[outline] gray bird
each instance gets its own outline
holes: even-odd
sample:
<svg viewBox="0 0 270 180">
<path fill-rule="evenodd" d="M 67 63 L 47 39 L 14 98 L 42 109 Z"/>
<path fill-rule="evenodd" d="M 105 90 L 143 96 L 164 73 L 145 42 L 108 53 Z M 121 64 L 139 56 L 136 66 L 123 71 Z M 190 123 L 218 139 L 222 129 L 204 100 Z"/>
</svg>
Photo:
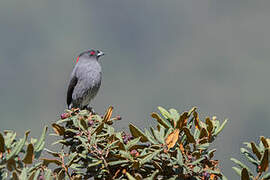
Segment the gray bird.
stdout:
<svg viewBox="0 0 270 180">
<path fill-rule="evenodd" d="M 97 94 L 101 84 L 102 75 L 102 71 L 101 66 L 99 60 L 100 57 L 104 55 L 105 54 L 101 51 L 97 50 L 90 50 L 83 52 L 78 56 L 76 65 L 75 66 L 71 74 L 70 81 L 68 86 L 67 97 L 67 104 L 69 109 L 74 108 L 76 108 L 92 110 L 90 106 L 89 105 L 90 102 L 96 95 Z"/>
</svg>

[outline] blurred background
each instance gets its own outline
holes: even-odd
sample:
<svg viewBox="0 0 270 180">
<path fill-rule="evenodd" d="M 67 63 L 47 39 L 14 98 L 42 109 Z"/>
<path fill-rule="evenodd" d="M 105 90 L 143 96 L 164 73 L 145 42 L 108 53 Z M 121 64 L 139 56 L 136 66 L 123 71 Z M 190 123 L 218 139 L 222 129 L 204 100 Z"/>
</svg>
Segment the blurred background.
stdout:
<svg viewBox="0 0 270 180">
<path fill-rule="evenodd" d="M 86 0 L 79 1 L 69 0 L 1 0 L 0 7 L 0 130 L 13 129 L 21 136 L 26 129 L 31 129 L 31 135 L 38 138 L 44 125 L 48 125 L 57 119 L 66 107 L 65 103 L 67 84 L 77 55 L 84 50 L 92 48 L 103 50 L 106 54 L 101 60 L 104 72 L 102 86 L 98 95 L 92 103 L 97 113 L 103 113 L 109 105 L 113 105 L 115 109 L 114 113 L 122 116 L 123 120 L 117 124 L 118 129 L 126 130 L 130 122 L 142 128 L 155 124 L 149 115 L 159 105 L 168 108 L 174 107 L 181 112 L 189 109 L 194 106 L 198 106 L 201 118 L 214 115 L 221 119 L 229 118 L 229 122 L 223 132 L 214 145 L 217 149 L 216 158 L 221 160 L 221 167 L 228 179 L 239 179 L 231 168 L 233 164 L 229 159 L 240 155 L 239 150 L 243 141 L 257 141 L 260 135 L 269 136 L 270 118 L 270 69 L 270 1 L 232 0 L 172 0 L 168 1 L 158 0 L 138 0 L 134 1 L 120 0 L 109 1 L 105 0 L 94 1 Z"/>
</svg>

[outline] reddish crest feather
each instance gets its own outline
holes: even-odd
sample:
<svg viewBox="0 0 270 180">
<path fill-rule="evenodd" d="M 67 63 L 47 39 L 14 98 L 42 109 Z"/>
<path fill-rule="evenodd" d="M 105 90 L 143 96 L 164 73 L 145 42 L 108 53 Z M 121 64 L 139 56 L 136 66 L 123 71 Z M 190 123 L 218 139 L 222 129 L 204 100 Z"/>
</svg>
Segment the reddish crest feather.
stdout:
<svg viewBox="0 0 270 180">
<path fill-rule="evenodd" d="M 78 56 L 76 62 L 77 63 L 78 63 L 80 56 Z"/>
</svg>

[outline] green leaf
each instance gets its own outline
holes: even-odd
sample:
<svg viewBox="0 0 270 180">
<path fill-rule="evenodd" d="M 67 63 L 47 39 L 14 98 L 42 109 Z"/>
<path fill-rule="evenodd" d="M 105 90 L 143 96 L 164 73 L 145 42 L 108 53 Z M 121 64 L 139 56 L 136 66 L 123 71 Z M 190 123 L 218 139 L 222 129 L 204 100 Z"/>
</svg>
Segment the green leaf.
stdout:
<svg viewBox="0 0 270 180">
<path fill-rule="evenodd" d="M 40 150 L 42 146 L 45 141 L 46 133 L 48 128 L 49 127 L 45 126 L 42 133 L 40 138 L 38 142 L 34 145 L 34 149 L 35 151 L 37 150 L 41 151 Z"/>
<path fill-rule="evenodd" d="M 198 107 L 194 107 L 188 112 L 187 116 L 190 117 L 190 116 L 197 108 Z"/>
<path fill-rule="evenodd" d="M 205 144 L 201 144 L 197 146 L 197 149 L 204 150 L 209 149 L 207 148 L 211 145 L 208 143 L 203 143 Z"/>
<path fill-rule="evenodd" d="M 79 128 L 78 116 L 77 115 L 72 117 L 71 118 L 73 122 L 73 125 L 78 128 Z"/>
<path fill-rule="evenodd" d="M 100 163 L 101 165 L 103 161 L 102 160 L 98 160 L 98 161 L 90 163 L 88 163 L 88 168 L 99 165 Z"/>
<path fill-rule="evenodd" d="M 119 150 L 119 154 L 124 158 L 131 160 L 133 160 L 132 155 L 131 157 L 130 152 L 125 151 L 121 150 Z"/>
<path fill-rule="evenodd" d="M 165 128 L 162 126 L 160 126 L 159 131 L 159 133 L 163 140 L 165 137 Z"/>
<path fill-rule="evenodd" d="M 87 110 L 81 110 L 79 113 L 79 115 L 84 116 L 88 116 L 89 115 L 89 111 Z"/>
<path fill-rule="evenodd" d="M 189 164 L 194 165 L 195 165 L 199 163 L 206 158 L 204 157 L 202 157 L 196 160 Z"/>
<path fill-rule="evenodd" d="M 39 174 L 40 176 L 40 171 L 42 170 L 39 169 L 33 173 L 35 173 L 35 174 L 33 178 L 33 180 L 38 180 Z"/>
<path fill-rule="evenodd" d="M 182 153 L 179 148 L 177 148 L 177 163 L 181 166 L 183 166 L 183 164 L 184 166 Z"/>
<path fill-rule="evenodd" d="M 52 145 L 60 144 L 67 145 L 67 140 L 61 140 L 63 139 L 56 141 L 51 144 Z"/>
<path fill-rule="evenodd" d="M 214 130 L 216 131 L 212 134 L 216 136 L 222 131 L 226 124 L 228 120 L 226 119 L 218 129 L 216 130 Z"/>
<path fill-rule="evenodd" d="M 169 111 L 171 115 L 173 123 L 172 122 L 174 128 L 175 126 L 176 128 L 177 121 L 179 120 L 180 116 L 176 109 L 170 109 Z"/>
<path fill-rule="evenodd" d="M 155 129 L 153 129 L 153 134 L 156 140 L 160 142 L 162 144 L 164 144 L 165 143 L 164 138 L 165 137 L 162 137 L 159 131 Z"/>
<path fill-rule="evenodd" d="M 43 141 L 43 142 L 39 148 L 38 149 L 34 149 L 35 158 L 38 159 L 40 157 L 43 150 L 45 146 L 45 141 Z"/>
<path fill-rule="evenodd" d="M 66 166 L 69 167 L 74 161 L 78 156 L 77 152 L 73 152 L 75 153 L 71 153 L 68 158 L 69 159 L 67 164 L 66 162 Z"/>
<path fill-rule="evenodd" d="M 49 169 L 45 169 L 44 179 L 47 180 L 52 180 L 53 179 L 51 175 L 52 175 L 52 171 Z"/>
<path fill-rule="evenodd" d="M 64 132 L 70 132 L 75 133 L 75 134 L 79 132 L 78 130 L 68 128 L 64 130 L 66 131 Z"/>
<path fill-rule="evenodd" d="M 131 161 L 128 160 L 118 160 L 114 161 L 108 162 L 108 165 L 112 166 L 117 165 L 128 163 Z"/>
<path fill-rule="evenodd" d="M 252 149 L 251 144 L 252 143 L 247 142 L 243 142 L 244 146 L 245 144 L 247 148 Z"/>
<path fill-rule="evenodd" d="M 126 147 L 129 151 L 133 146 L 137 145 L 140 140 L 141 137 L 137 137 L 139 138 L 136 138 L 128 142 L 128 145 L 127 143 Z"/>
<path fill-rule="evenodd" d="M 211 173 L 209 174 L 221 175 L 221 172 L 219 170 L 215 170 L 207 169 L 207 172 Z"/>
<path fill-rule="evenodd" d="M 145 134 L 148 140 L 153 144 L 159 144 L 159 142 L 155 140 L 153 136 L 151 134 L 146 128 L 145 130 Z"/>
<path fill-rule="evenodd" d="M 158 106 L 158 108 L 161 113 L 166 119 L 171 120 L 172 118 L 172 117 L 168 111 L 162 107 L 160 106 Z"/>
<path fill-rule="evenodd" d="M 214 151 L 215 153 L 216 149 L 213 149 L 209 151 L 208 152 L 209 159 L 211 159 L 214 155 Z"/>
<path fill-rule="evenodd" d="M 104 122 L 102 122 L 95 130 L 92 134 L 93 136 L 93 134 L 97 134 L 97 135 L 101 133 L 104 127 Z"/>
<path fill-rule="evenodd" d="M 83 145 L 85 149 L 88 149 L 89 148 L 89 144 L 87 142 L 88 140 L 83 138 L 80 136 L 75 136 L 79 141 L 80 139 L 80 141 Z"/>
<path fill-rule="evenodd" d="M 155 180 L 157 175 L 159 171 L 160 170 L 156 170 L 155 172 L 151 174 L 151 176 L 146 178 L 146 180 Z"/>
<path fill-rule="evenodd" d="M 203 169 L 200 167 L 199 166 L 195 166 L 193 169 L 193 172 L 197 173 L 201 173 Z"/>
<path fill-rule="evenodd" d="M 158 155 L 162 149 L 158 149 L 160 150 L 157 150 L 149 154 L 142 159 L 140 161 L 141 166 L 142 165 L 146 163 L 147 162 L 151 161 L 154 157 Z"/>
<path fill-rule="evenodd" d="M 6 134 L 4 138 L 6 147 L 8 149 L 10 149 L 13 142 L 16 136 L 16 132 L 9 131 L 5 131 Z"/>
<path fill-rule="evenodd" d="M 155 119 L 156 119 L 159 124 L 166 128 L 172 127 L 170 123 L 166 120 L 165 120 L 158 115 L 158 114 L 154 112 L 150 115 Z"/>
<path fill-rule="evenodd" d="M 127 172 L 126 173 L 127 178 L 128 176 L 128 180 L 136 180 L 136 178 L 135 178 Z"/>
<path fill-rule="evenodd" d="M 244 148 L 240 148 L 241 153 L 245 155 L 245 156 L 248 160 L 249 161 L 253 164 L 257 166 L 257 164 L 258 166 L 260 162 L 258 161 L 260 160 L 256 160 L 254 156 L 246 149 Z"/>
<path fill-rule="evenodd" d="M 31 166 L 28 171 L 28 172 L 32 172 L 37 170 L 38 169 L 42 166 L 42 162 L 38 162 L 40 163 L 36 163 Z"/>
<path fill-rule="evenodd" d="M 270 172 L 266 174 L 262 177 L 262 180 L 269 180 L 270 178 Z"/>
<path fill-rule="evenodd" d="M 7 155 L 6 159 L 8 160 L 19 154 L 19 153 L 23 148 L 28 136 L 30 132 L 31 131 L 27 131 L 25 134 L 24 138 L 19 140 L 19 141 L 16 145 L 12 150 L 10 154 Z"/>
<path fill-rule="evenodd" d="M 199 129 L 195 128 L 193 136 L 194 136 L 195 140 L 198 140 L 199 139 L 200 131 Z"/>
<path fill-rule="evenodd" d="M 138 128 L 134 125 L 133 124 L 129 124 L 129 128 L 131 133 L 134 138 L 136 138 L 141 137 L 140 141 L 143 142 L 147 142 L 148 140 L 145 134 Z"/>
<path fill-rule="evenodd" d="M 80 128 L 83 130 L 87 130 L 88 126 L 85 120 L 84 119 L 80 119 L 79 124 Z"/>
<path fill-rule="evenodd" d="M 74 164 L 76 163 L 72 164 L 71 164 L 70 168 L 73 169 L 77 170 L 78 171 L 83 170 L 81 169 L 86 168 L 84 166 L 80 164 Z"/>
<path fill-rule="evenodd" d="M 242 168 L 246 168 L 248 172 L 252 172 L 251 171 L 248 167 L 238 160 L 234 158 L 229 159 L 238 165 Z"/>
<path fill-rule="evenodd" d="M 20 175 L 20 179 L 26 180 L 27 178 L 27 168 L 23 168 L 23 169 Z"/>
<path fill-rule="evenodd" d="M 180 115 L 177 110 L 172 108 L 172 109 L 169 110 L 170 113 L 172 118 L 175 122 L 178 121 L 179 117 L 180 119 Z"/>
</svg>

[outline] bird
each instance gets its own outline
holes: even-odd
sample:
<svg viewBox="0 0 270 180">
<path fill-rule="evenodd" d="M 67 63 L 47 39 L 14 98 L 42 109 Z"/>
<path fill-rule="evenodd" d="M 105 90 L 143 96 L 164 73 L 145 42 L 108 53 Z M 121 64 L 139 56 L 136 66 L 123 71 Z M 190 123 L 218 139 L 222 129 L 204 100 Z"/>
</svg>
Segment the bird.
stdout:
<svg viewBox="0 0 270 180">
<path fill-rule="evenodd" d="M 101 56 L 105 55 L 102 51 L 98 50 L 91 49 L 80 53 L 77 59 L 76 63 L 70 76 L 70 78 L 67 91 L 67 97 L 66 101 L 68 108 L 69 109 L 73 108 L 86 109 L 92 111 L 94 110 L 89 106 L 90 102 L 97 94 L 99 90 L 101 85 L 102 75 L 102 70 L 101 65 L 99 60 Z"/>
</svg>

